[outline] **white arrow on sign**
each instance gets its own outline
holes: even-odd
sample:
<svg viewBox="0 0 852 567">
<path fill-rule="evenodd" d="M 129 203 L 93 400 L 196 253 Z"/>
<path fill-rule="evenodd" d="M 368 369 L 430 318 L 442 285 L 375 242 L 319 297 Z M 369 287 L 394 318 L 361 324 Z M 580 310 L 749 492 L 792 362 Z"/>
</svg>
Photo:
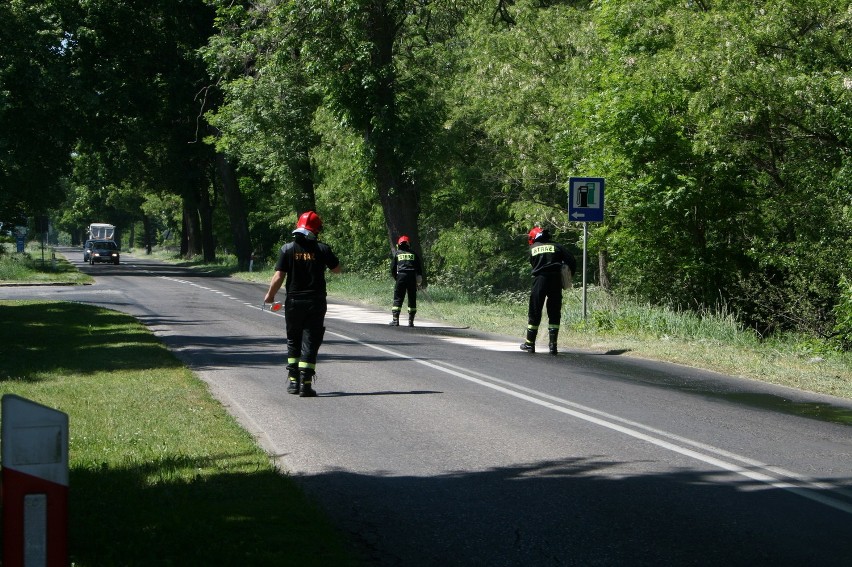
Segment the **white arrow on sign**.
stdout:
<svg viewBox="0 0 852 567">
<path fill-rule="evenodd" d="M 585 213 L 575 212 L 577 211 L 573 212 L 571 216 L 575 218 L 583 218 L 585 217 Z"/>
</svg>

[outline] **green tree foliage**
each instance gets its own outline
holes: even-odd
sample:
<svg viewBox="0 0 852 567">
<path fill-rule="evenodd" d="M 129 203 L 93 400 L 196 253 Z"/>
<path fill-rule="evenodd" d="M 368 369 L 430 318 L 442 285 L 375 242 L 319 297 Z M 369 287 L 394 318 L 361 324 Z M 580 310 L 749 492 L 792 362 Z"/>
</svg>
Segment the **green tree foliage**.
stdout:
<svg viewBox="0 0 852 567">
<path fill-rule="evenodd" d="M 401 233 L 409 234 L 417 249 L 422 196 L 433 184 L 435 138 L 441 118 L 440 100 L 433 93 L 441 60 L 434 52 L 461 17 L 452 2 L 395 1 L 218 3 L 219 37 L 212 38 L 205 55 L 212 69 L 224 77 L 225 102 L 210 119 L 220 130 L 216 145 L 239 158 L 241 168 L 259 177 L 276 196 L 276 218 L 286 218 L 285 211 L 312 208 L 334 211 L 342 196 L 360 204 L 362 174 L 366 174 L 381 205 L 386 236 L 381 258 L 386 258 L 389 247 Z M 347 179 L 340 176 L 339 161 L 328 153 L 329 135 L 348 135 L 355 131 L 361 138 L 356 147 L 331 144 L 356 160 L 349 168 L 357 171 Z M 348 247 L 359 258 L 358 264 L 372 269 L 376 255 L 372 239 L 360 239 Z M 374 219 L 365 208 L 360 230 Z M 319 193 L 334 195 L 328 203 L 315 199 Z M 316 119 L 321 104 L 326 115 Z M 318 167 L 331 167 L 331 171 L 320 171 Z"/>
<path fill-rule="evenodd" d="M 316 208 L 315 189 L 315 175 L 310 160 L 310 151 L 318 142 L 318 135 L 312 128 L 313 116 L 321 101 L 321 93 L 306 75 L 305 63 L 300 54 L 301 36 L 298 3 L 285 2 L 235 3 L 221 3 L 218 7 L 216 22 L 219 33 L 211 38 L 203 53 L 211 72 L 219 78 L 224 100 L 207 118 L 218 129 L 212 140 L 218 149 L 236 158 L 243 169 L 274 189 L 280 212 L 291 210 L 296 213 Z"/>
<path fill-rule="evenodd" d="M 739 194 L 753 213 L 745 224 L 741 245 L 751 263 L 749 271 L 740 271 L 735 306 L 761 329 L 791 327 L 825 335 L 831 328 L 830 309 L 837 297 L 837 283 L 850 264 L 850 224 L 844 210 L 851 197 L 848 180 L 852 86 L 849 82 L 852 30 L 848 5 L 822 0 L 734 6 L 725 16 L 731 30 L 728 43 L 719 45 L 714 63 L 717 78 L 697 98 L 706 119 L 699 122 L 698 139 L 703 159 L 721 153 L 742 164 Z M 736 40 L 741 47 L 733 54 L 729 44 Z"/>
<path fill-rule="evenodd" d="M 78 148 L 79 154 L 98 154 L 94 159 L 102 164 L 99 173 L 100 186 L 123 187 L 140 194 L 132 201 L 136 208 L 127 212 L 134 218 L 139 219 L 145 192 L 169 192 L 182 196 L 186 210 L 200 211 L 203 222 L 203 233 L 192 223 L 187 223 L 188 240 L 194 250 L 203 250 L 208 259 L 214 257 L 210 201 L 212 149 L 201 141 L 207 132 L 201 116 L 209 99 L 209 77 L 197 51 L 211 34 L 213 13 L 201 0 L 132 1 L 119 3 L 92 0 L 80 3 L 68 25 L 76 74 L 85 89 L 78 102 L 78 112 L 84 123 Z M 198 213 L 187 215 L 189 220 L 199 219 Z"/>
<path fill-rule="evenodd" d="M 582 227 L 565 216 L 568 178 L 596 175 L 607 179 L 606 222 L 589 226 L 593 280 L 645 301 L 693 309 L 724 307 L 760 333 L 794 330 L 847 342 L 852 195 L 849 184 L 852 101 L 852 10 L 841 0 L 629 0 L 305 0 L 124 2 L 44 0 L 5 3 L 0 12 L 16 25 L 1 31 L 0 146 L 0 181 L 5 205 L 30 193 L 17 187 L 43 188 L 28 204 L 54 201 L 73 146 L 75 173 L 68 187 L 80 217 L 95 199 L 148 216 L 160 195 L 181 194 L 188 219 L 205 211 L 220 240 L 228 238 L 221 203 L 211 189 L 213 151 L 198 142 L 203 138 L 235 166 L 256 249 L 269 258 L 288 235 L 298 212 L 313 207 L 326 217 L 327 237 L 351 269 L 383 274 L 394 238 L 406 232 L 423 252 L 430 278 L 489 293 L 526 288 L 526 233 L 535 222 L 550 226 L 559 241 L 576 246 Z M 33 141 L 50 149 L 43 164 L 8 131 L 33 133 Z M 65 88 L 74 94 L 80 124 L 60 118 Z M 19 112 L 30 95 L 35 102 L 30 117 Z M 40 131 L 45 120 L 58 127 Z"/>
<path fill-rule="evenodd" d="M 723 301 L 762 333 L 785 328 L 824 334 L 830 329 L 830 306 L 836 298 L 836 284 L 849 263 L 849 224 L 843 210 L 850 197 L 844 176 L 848 161 L 849 60 L 849 12 L 838 2 L 713 3 L 647 2 L 603 4 L 596 20 L 596 34 L 607 47 L 598 94 L 586 100 L 591 131 L 603 134 L 603 144 L 582 148 L 591 161 L 615 166 L 604 174 L 609 180 L 612 221 L 605 231 L 614 280 L 619 288 L 650 300 L 685 306 L 710 306 Z"/>
<path fill-rule="evenodd" d="M 319 208 L 316 199 L 317 174 L 310 155 L 321 135 L 312 128 L 313 116 L 321 102 L 321 94 L 306 75 L 304 62 L 299 53 L 302 32 L 298 24 L 298 3 L 280 2 L 240 3 L 219 2 L 215 22 L 218 33 L 210 38 L 202 52 L 210 73 L 217 78 L 222 101 L 205 115 L 215 129 L 208 141 L 232 159 L 240 175 L 239 183 L 249 209 L 249 225 L 254 238 L 254 250 L 263 257 L 271 257 L 292 227 L 293 218 L 305 210 Z"/>
<path fill-rule="evenodd" d="M 382 209 L 378 197 L 376 186 L 371 180 L 362 137 L 351 129 L 344 126 L 327 110 L 320 110 L 316 116 L 314 126 L 321 136 L 320 143 L 313 149 L 312 156 L 317 172 L 317 196 L 327 228 L 323 236 L 346 260 L 346 269 L 385 277 L 389 274 L 387 237 Z"/>
<path fill-rule="evenodd" d="M 570 226 L 565 215 L 567 179 L 578 171 L 563 166 L 565 145 L 583 137 L 573 120 L 574 109 L 588 90 L 589 78 L 585 71 L 595 46 L 587 38 L 588 6 L 583 2 L 519 2 L 512 6 L 487 2 L 471 6 L 464 27 L 445 58 L 448 73 L 443 91 L 448 111 L 440 146 L 441 184 L 431 196 L 428 227 L 437 244 L 431 249 L 436 265 L 445 266 L 455 280 L 460 275 L 449 268 L 460 261 L 468 269 L 473 266 L 459 255 L 469 240 L 478 266 L 464 277 L 479 278 L 481 286 L 499 290 L 516 288 L 528 279 L 526 233 L 537 222 L 551 227 L 566 244 L 576 240 L 577 228 Z"/>
<path fill-rule="evenodd" d="M 422 251 L 420 233 L 421 196 L 425 189 L 422 170 L 432 164 L 428 158 L 441 117 L 441 110 L 435 97 L 431 95 L 436 76 L 430 63 L 433 46 L 448 37 L 453 21 L 452 3 L 397 0 L 315 1 L 301 2 L 307 15 L 306 23 L 312 33 L 306 35 L 302 54 L 309 62 L 309 70 L 321 80 L 326 102 L 333 113 L 362 136 L 370 175 L 381 203 L 389 242 L 393 244 L 399 235 L 408 234 L 416 251 Z"/>
<path fill-rule="evenodd" d="M 826 334 L 831 328 L 838 284 L 849 259 L 848 187 L 843 178 L 848 169 L 849 13 L 842 3 L 826 0 L 762 3 L 643 0 L 636 2 L 539 1 L 450 3 L 390 1 L 260 3 L 251 12 L 227 2 L 226 14 L 241 13 L 240 33 L 229 33 L 228 60 L 241 71 L 229 86 L 233 112 L 222 123 L 239 144 L 246 165 L 261 165 L 262 175 L 281 183 L 292 172 L 287 160 L 308 150 L 322 203 L 332 195 L 332 215 L 351 227 L 354 212 L 371 229 L 377 217 L 370 201 L 378 197 L 390 237 L 399 226 L 412 226 L 401 211 L 412 204 L 433 275 L 484 289 L 515 288 L 523 275 L 524 235 L 536 221 L 549 225 L 570 244 L 578 240 L 579 227 L 565 218 L 566 188 L 570 176 L 602 176 L 608 180 L 607 223 L 592 227 L 591 244 L 608 263 L 598 267 L 617 290 L 654 302 L 701 309 L 725 304 L 761 333 L 786 328 Z M 361 266 L 373 266 L 370 244 L 349 246 Z M 296 132 L 309 146 L 296 149 L 281 131 Z M 347 138 L 347 128 L 362 139 Z"/>
<path fill-rule="evenodd" d="M 690 98 L 702 76 L 690 69 L 681 73 L 681 48 L 676 39 L 698 16 L 697 10 L 685 9 L 675 2 L 608 3 L 599 15 L 596 33 L 608 48 L 595 94 L 587 98 L 584 108 L 593 107 L 586 128 L 597 135 L 585 149 L 588 161 L 603 165 L 602 175 L 609 180 L 608 208 L 612 217 L 605 235 L 614 285 L 626 292 L 652 301 L 688 307 L 712 306 L 723 296 L 723 278 L 738 261 L 738 247 L 727 238 L 737 221 L 743 205 L 725 172 L 713 171 L 713 162 L 700 159 L 693 150 L 694 117 L 690 113 Z"/>
<path fill-rule="evenodd" d="M 42 214 L 62 200 L 63 185 L 60 178 L 70 168 L 70 153 L 75 140 L 74 93 L 68 50 L 68 38 L 63 27 L 63 14 L 72 6 L 61 0 L 12 0 L 0 3 L 0 87 L 0 219 L 19 222 L 21 216 Z"/>
<path fill-rule="evenodd" d="M 834 342 L 840 349 L 847 350 L 852 348 L 852 283 L 845 275 L 841 277 L 840 286 L 840 296 L 839 300 L 833 309 L 833 313 L 836 319 L 834 330 L 832 337 Z"/>
</svg>

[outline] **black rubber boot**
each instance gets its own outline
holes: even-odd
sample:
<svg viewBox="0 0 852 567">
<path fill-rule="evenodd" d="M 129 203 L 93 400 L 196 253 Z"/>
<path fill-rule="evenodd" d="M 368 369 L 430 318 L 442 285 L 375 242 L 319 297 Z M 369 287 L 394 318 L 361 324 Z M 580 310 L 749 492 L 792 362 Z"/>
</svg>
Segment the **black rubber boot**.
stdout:
<svg viewBox="0 0 852 567">
<path fill-rule="evenodd" d="M 558 337 L 559 329 L 549 329 L 549 351 L 551 355 L 557 355 L 558 353 L 557 341 Z"/>
<path fill-rule="evenodd" d="M 537 329 L 532 329 L 528 328 L 526 334 L 526 338 L 525 342 L 520 345 L 520 349 L 529 353 L 535 353 L 535 344 L 537 333 Z"/>
<path fill-rule="evenodd" d="M 292 375 L 292 374 L 288 376 L 288 383 L 287 392 L 291 394 L 299 394 L 300 388 L 300 379 L 299 375 Z"/>
<path fill-rule="evenodd" d="M 389 325 L 394 326 L 399 326 L 399 315 L 400 315 L 399 311 L 392 311 L 392 319 Z"/>
<path fill-rule="evenodd" d="M 408 318 L 408 326 L 410 327 L 414 327 L 414 323 L 415 313 L 409 313 Z"/>
<path fill-rule="evenodd" d="M 314 374 L 311 372 L 301 371 L 301 386 L 299 392 L 299 397 L 316 397 L 317 395 L 316 391 L 312 389 L 312 385 L 313 379 Z"/>
</svg>

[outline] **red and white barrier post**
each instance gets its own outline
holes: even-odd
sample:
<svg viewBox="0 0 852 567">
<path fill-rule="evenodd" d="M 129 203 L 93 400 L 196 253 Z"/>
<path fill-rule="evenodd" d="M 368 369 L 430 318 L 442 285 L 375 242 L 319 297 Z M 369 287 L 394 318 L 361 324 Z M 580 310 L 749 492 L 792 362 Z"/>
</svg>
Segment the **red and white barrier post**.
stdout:
<svg viewBox="0 0 852 567">
<path fill-rule="evenodd" d="M 68 455 L 68 418 L 67 414 L 8 393 L 2 400 L 3 567 L 68 566 L 68 494 L 69 478 Z"/>
</svg>

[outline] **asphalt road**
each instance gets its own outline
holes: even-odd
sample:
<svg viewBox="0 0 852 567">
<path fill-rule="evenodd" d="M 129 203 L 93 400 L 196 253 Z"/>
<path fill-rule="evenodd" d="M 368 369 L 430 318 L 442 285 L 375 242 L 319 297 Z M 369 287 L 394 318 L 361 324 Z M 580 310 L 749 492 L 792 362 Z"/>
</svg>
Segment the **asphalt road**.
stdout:
<svg viewBox="0 0 852 567">
<path fill-rule="evenodd" d="M 518 348 L 525 321 L 518 321 L 519 337 L 495 336 L 431 323 L 429 302 L 421 302 L 417 328 L 386 326 L 390 314 L 331 301 L 318 367 L 317 398 L 305 399 L 286 394 L 283 316 L 260 308 L 266 286 L 213 277 L 126 254 L 120 266 L 82 264 L 81 253 L 72 249 L 66 257 L 97 278 L 96 285 L 80 287 L 0 287 L 0 299 L 36 298 L 85 302 L 130 313 L 149 327 L 211 387 L 212 392 L 355 541 L 375 566 L 709 565 L 840 566 L 852 564 L 852 402 L 677 366 L 632 359 L 626 353 L 568 350 L 557 357 L 524 354 Z"/>
</svg>

